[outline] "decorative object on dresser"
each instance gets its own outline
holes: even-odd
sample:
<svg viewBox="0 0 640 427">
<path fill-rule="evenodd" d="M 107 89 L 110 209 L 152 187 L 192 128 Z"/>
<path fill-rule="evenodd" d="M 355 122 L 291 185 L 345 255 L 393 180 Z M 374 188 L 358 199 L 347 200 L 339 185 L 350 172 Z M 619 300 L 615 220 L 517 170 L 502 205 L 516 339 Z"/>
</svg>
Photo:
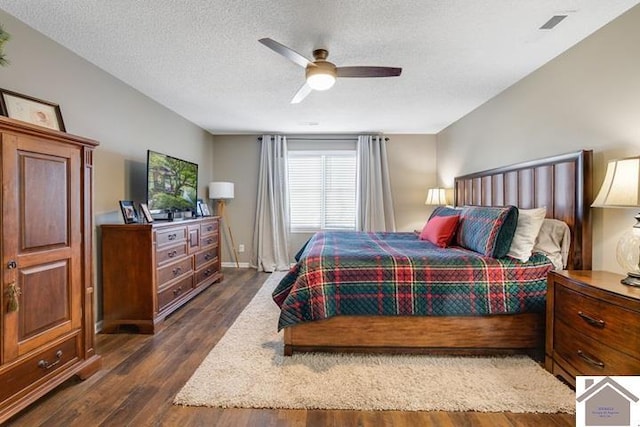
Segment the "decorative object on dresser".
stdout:
<svg viewBox="0 0 640 427">
<path fill-rule="evenodd" d="M 640 157 L 609 161 L 604 181 L 592 207 L 633 208 L 640 207 Z M 635 216 L 636 222 L 631 231 L 623 234 L 617 245 L 616 256 L 618 263 L 628 272 L 626 277 L 621 282 L 627 285 L 640 286 L 640 213 Z"/>
<path fill-rule="evenodd" d="M 225 200 L 234 198 L 234 184 L 231 182 L 211 182 L 209 185 L 209 198 L 217 201 L 217 214 L 221 217 L 222 221 L 226 224 L 230 239 L 234 256 L 236 267 L 239 268 L 239 263 L 236 248 L 231 229 L 230 224 L 225 214 L 225 207 L 226 205 Z"/>
<path fill-rule="evenodd" d="M 101 226 L 102 240 L 102 276 L 104 321 L 103 333 L 117 332 L 122 326 L 132 326 L 142 333 L 156 333 L 160 321 L 212 284 L 221 280 L 219 248 L 220 241 L 218 216 L 179 222 L 157 222 L 145 224 L 106 224 Z"/>
<path fill-rule="evenodd" d="M 446 195 L 446 190 L 443 188 L 429 188 L 427 194 L 426 200 L 425 201 L 425 205 L 436 206 L 442 206 L 447 204 Z"/>
<path fill-rule="evenodd" d="M 65 127 L 62 118 L 60 107 L 56 104 L 0 88 L 0 113 L 5 116 L 54 130 L 65 131 Z"/>
<path fill-rule="evenodd" d="M 561 377 L 574 386 L 576 375 L 640 375 L 640 289 L 625 286 L 619 283 L 622 276 L 608 272 L 584 270 L 564 270 L 550 272 L 548 278 L 547 306 L 546 311 L 546 333 L 545 366 L 547 370 Z"/>
<path fill-rule="evenodd" d="M 0 294 L 0 409 L 0 424 L 75 374 L 85 379 L 100 368 L 100 360 L 94 349 L 94 293 L 92 263 L 92 209 L 93 149 L 98 145 L 95 141 L 0 116 L 0 135 L 2 154 L 2 242 L 3 276 Z"/>
<path fill-rule="evenodd" d="M 119 203 L 125 224 L 135 223 L 139 222 L 139 218 L 138 213 L 135 208 L 133 201 L 127 200 L 120 200 Z"/>
</svg>

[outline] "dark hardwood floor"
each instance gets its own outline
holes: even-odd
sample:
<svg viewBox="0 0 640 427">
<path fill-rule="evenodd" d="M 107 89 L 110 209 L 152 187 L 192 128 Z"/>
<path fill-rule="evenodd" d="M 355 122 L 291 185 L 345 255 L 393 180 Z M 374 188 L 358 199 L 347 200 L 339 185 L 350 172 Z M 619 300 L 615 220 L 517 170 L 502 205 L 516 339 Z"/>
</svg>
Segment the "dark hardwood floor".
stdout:
<svg viewBox="0 0 640 427">
<path fill-rule="evenodd" d="M 85 381 L 70 380 L 10 420 L 6 425 L 25 426 L 275 426 L 492 426 L 574 426 L 574 416 L 566 414 L 521 414 L 503 413 L 364 411 L 223 409 L 172 406 L 172 399 L 251 299 L 268 275 L 247 269 L 224 269 L 224 282 L 212 286 L 166 320 L 164 328 L 154 336 L 133 334 L 97 335 L 97 348 L 103 359 L 103 369 Z"/>
</svg>

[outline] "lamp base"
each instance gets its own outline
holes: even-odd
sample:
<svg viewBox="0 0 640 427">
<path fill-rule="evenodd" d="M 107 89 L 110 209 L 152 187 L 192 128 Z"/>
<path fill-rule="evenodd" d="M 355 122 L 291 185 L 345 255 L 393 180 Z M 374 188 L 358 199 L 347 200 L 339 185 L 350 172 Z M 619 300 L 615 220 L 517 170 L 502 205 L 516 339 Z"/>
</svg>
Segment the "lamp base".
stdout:
<svg viewBox="0 0 640 427">
<path fill-rule="evenodd" d="M 621 280 L 621 283 L 630 286 L 640 287 L 640 276 L 637 275 L 633 273 L 628 273 L 627 277 Z"/>
</svg>

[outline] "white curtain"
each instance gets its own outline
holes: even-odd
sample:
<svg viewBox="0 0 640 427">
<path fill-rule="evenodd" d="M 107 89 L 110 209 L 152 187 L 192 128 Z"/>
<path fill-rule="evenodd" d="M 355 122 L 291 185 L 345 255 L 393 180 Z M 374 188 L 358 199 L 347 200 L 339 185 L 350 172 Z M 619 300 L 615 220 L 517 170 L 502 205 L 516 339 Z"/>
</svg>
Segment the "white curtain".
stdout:
<svg viewBox="0 0 640 427">
<path fill-rule="evenodd" d="M 360 135 L 357 143 L 358 181 L 357 207 L 358 211 L 358 230 L 363 231 L 395 231 L 395 221 L 387 161 L 386 142 L 384 137 L 367 135 Z"/>
<path fill-rule="evenodd" d="M 287 175 L 287 142 L 285 136 L 275 135 L 263 135 L 261 145 L 261 153 L 257 204 L 253 242 L 252 266 L 260 270 L 270 272 L 289 269 L 288 240 L 289 218 Z"/>
</svg>

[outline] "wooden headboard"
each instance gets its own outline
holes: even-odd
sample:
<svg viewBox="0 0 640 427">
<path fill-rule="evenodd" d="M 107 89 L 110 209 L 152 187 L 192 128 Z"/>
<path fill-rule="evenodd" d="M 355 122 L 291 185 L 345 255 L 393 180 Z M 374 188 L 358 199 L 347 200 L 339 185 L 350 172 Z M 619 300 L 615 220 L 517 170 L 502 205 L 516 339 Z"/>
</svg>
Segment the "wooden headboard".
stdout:
<svg viewBox="0 0 640 427">
<path fill-rule="evenodd" d="M 577 152 L 516 164 L 461 176 L 455 178 L 455 206 L 465 205 L 496 206 L 513 205 L 523 209 L 547 206 L 547 217 L 561 220 L 567 223 L 571 230 L 571 246 L 568 263 L 568 269 L 591 269 L 592 259 L 592 237 L 590 207 L 592 200 L 592 150 L 584 150 Z"/>
</svg>

